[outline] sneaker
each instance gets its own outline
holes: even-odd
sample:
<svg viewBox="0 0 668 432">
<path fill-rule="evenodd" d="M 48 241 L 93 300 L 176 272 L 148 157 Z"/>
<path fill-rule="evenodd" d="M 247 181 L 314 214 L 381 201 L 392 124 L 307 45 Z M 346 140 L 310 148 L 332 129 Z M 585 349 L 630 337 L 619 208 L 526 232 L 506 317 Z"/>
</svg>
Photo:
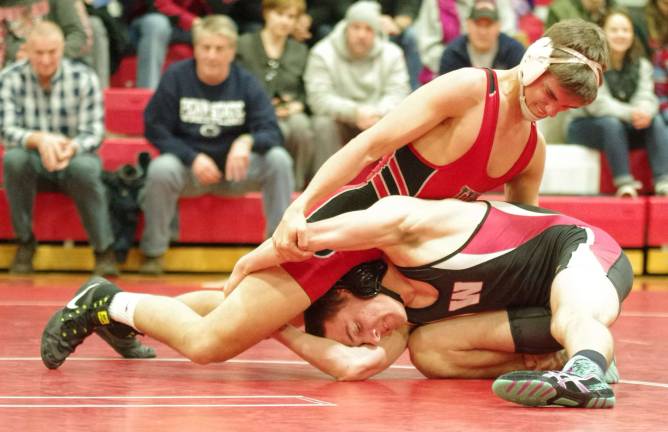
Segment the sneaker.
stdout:
<svg viewBox="0 0 668 432">
<path fill-rule="evenodd" d="M 65 307 L 54 314 L 46 325 L 41 338 L 41 358 L 46 367 L 52 369 L 58 368 L 73 351 L 98 327 L 107 326 L 111 324 L 108 312 L 108 307 L 114 294 L 121 290 L 115 285 L 100 277 L 94 277 L 78 290 L 76 296 L 69 301 Z M 121 330 L 126 331 L 123 327 L 130 327 L 115 323 L 115 334 L 119 337 Z"/>
<path fill-rule="evenodd" d="M 93 270 L 93 274 L 99 276 L 119 276 L 119 271 L 117 265 L 114 251 L 111 246 L 102 252 L 95 252 L 95 265 Z"/>
<path fill-rule="evenodd" d="M 136 332 L 128 326 L 115 322 L 111 322 L 108 326 L 99 327 L 94 330 L 96 334 L 102 338 L 111 348 L 123 357 L 131 359 L 144 358 L 152 358 L 156 357 L 155 350 L 151 347 L 142 344 L 137 338 Z M 83 284 L 75 294 L 77 295 L 87 288 L 89 284 Z"/>
<path fill-rule="evenodd" d="M 668 196 L 668 180 L 661 180 L 656 183 L 654 189 L 655 191 L 655 195 L 660 196 Z"/>
<path fill-rule="evenodd" d="M 642 184 L 636 180 L 631 182 L 622 184 L 618 186 L 615 196 L 619 197 L 626 198 L 634 198 L 638 196 L 638 191 L 642 188 Z"/>
<path fill-rule="evenodd" d="M 157 257 L 145 257 L 144 261 L 139 268 L 139 273 L 147 275 L 159 275 L 163 274 L 162 256 Z"/>
<path fill-rule="evenodd" d="M 604 381 L 600 368 L 589 359 L 582 357 L 573 358 L 570 367 L 564 371 L 550 371 L 546 372 L 530 371 L 518 371 L 505 374 L 495 380 L 492 387 L 494 393 L 505 400 L 527 406 L 538 406 L 555 405 L 569 407 L 600 408 L 612 408 L 615 404 L 615 396 L 610 386 Z"/>
<path fill-rule="evenodd" d="M 604 376 L 606 383 L 611 384 L 618 384 L 621 378 L 617 367 L 615 358 L 613 358 Z"/>
<path fill-rule="evenodd" d="M 33 238 L 29 241 L 24 243 L 19 243 L 13 260 L 10 266 L 9 272 L 13 274 L 30 274 L 34 272 L 33 265 L 33 259 L 37 246 L 37 241 Z"/>
</svg>

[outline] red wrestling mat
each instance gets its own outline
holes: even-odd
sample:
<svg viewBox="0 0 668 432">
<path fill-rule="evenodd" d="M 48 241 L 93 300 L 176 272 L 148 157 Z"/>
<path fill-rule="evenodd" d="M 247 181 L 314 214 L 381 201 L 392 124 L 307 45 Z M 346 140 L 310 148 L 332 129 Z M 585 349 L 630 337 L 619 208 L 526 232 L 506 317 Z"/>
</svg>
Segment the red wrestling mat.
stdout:
<svg viewBox="0 0 668 432">
<path fill-rule="evenodd" d="M 638 283 L 614 328 L 617 345 L 617 356 L 622 382 L 615 386 L 617 405 L 613 410 L 585 410 L 561 408 L 526 408 L 513 405 L 494 397 L 489 380 L 426 380 L 412 367 L 405 356 L 392 368 L 366 382 L 339 384 L 301 361 L 278 343 L 268 340 L 230 362 L 200 367 L 180 358 L 172 350 L 149 341 L 158 351 L 158 360 L 121 360 L 94 335 L 57 371 L 46 370 L 39 359 L 39 340 L 42 327 L 52 312 L 63 304 L 86 277 L 81 275 L 23 278 L 1 275 L 0 282 L 0 431 L 24 432 L 47 431 L 255 431 L 501 431 L 652 431 L 665 429 L 665 405 L 668 400 L 668 371 L 664 363 L 668 352 L 668 282 L 655 279 Z M 171 294 L 197 289 L 202 276 L 153 279 L 126 277 L 118 281 L 127 290 Z"/>
</svg>

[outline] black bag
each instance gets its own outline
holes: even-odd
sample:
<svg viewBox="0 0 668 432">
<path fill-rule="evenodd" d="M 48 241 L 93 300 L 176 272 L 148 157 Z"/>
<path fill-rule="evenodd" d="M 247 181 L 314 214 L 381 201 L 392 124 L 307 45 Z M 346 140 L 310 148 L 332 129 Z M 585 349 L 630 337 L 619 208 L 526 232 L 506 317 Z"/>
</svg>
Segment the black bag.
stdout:
<svg viewBox="0 0 668 432">
<path fill-rule="evenodd" d="M 123 263 L 127 260 L 128 251 L 132 247 L 141 210 L 138 200 L 139 193 L 144 185 L 147 168 L 151 158 L 148 152 L 140 152 L 138 157 L 137 165 L 124 165 L 115 171 L 103 171 L 102 179 L 107 189 L 110 217 L 114 240 L 113 248 L 118 263 Z"/>
</svg>

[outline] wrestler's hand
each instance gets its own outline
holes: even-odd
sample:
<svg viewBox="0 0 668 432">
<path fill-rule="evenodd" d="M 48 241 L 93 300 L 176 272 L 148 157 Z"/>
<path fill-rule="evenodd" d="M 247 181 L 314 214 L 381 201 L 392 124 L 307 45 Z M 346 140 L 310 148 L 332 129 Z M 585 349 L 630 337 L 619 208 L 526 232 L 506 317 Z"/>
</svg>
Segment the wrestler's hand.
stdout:
<svg viewBox="0 0 668 432">
<path fill-rule="evenodd" d="M 311 257 L 313 253 L 306 250 L 308 246 L 308 239 L 306 233 L 306 220 L 302 208 L 294 208 L 291 206 L 286 210 L 282 219 L 275 231 L 272 237 L 272 242 L 277 254 L 285 261 L 302 261 Z"/>
<path fill-rule="evenodd" d="M 238 260 L 233 269 L 229 277 L 225 282 L 223 286 L 223 291 L 226 297 L 236 288 L 241 281 L 247 274 L 243 257 Z"/>
</svg>

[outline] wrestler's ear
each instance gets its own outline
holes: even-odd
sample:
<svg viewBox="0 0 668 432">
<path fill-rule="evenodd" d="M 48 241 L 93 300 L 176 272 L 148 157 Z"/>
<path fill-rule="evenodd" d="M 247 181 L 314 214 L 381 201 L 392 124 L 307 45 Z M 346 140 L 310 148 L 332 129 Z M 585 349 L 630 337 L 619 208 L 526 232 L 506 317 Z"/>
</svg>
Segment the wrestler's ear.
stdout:
<svg viewBox="0 0 668 432">
<path fill-rule="evenodd" d="M 520 63 L 521 82 L 523 86 L 528 86 L 536 80 L 546 71 L 550 64 L 551 55 L 553 50 L 552 42 L 549 37 L 542 37 L 528 47 Z"/>
</svg>

